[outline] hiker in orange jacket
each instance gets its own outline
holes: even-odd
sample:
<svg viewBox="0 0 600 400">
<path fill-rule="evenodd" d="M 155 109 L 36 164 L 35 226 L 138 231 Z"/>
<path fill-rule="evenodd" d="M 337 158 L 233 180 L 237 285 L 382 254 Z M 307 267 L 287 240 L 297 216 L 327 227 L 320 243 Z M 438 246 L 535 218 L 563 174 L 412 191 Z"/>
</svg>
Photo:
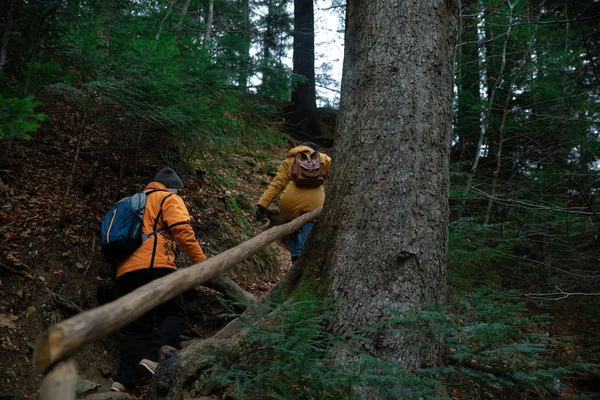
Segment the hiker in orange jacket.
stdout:
<svg viewBox="0 0 600 400">
<path fill-rule="evenodd" d="M 144 190 L 147 194 L 143 223 L 143 234 L 148 234 L 160 228 L 165 228 L 151 236 L 133 253 L 117 266 L 117 289 L 120 295 L 128 293 L 152 281 L 163 277 L 176 270 L 175 260 L 177 253 L 176 246 L 179 245 L 185 252 L 194 264 L 202 262 L 205 256 L 196 238 L 190 223 L 190 216 L 182 198 L 176 194 L 185 186 L 172 168 L 164 168 L 155 176 L 153 181 Z M 179 347 L 181 334 L 187 322 L 187 316 L 183 296 L 180 294 L 145 314 L 128 326 L 125 339 L 118 373 L 110 390 L 124 392 L 133 390 L 142 375 L 149 377 L 153 375 L 157 365 L 159 348 L 165 346 Z"/>
<path fill-rule="evenodd" d="M 312 142 L 307 142 L 288 151 L 286 159 L 282 162 L 275 177 L 257 203 L 255 212 L 258 222 L 265 217 L 266 210 L 275 198 L 282 192 L 279 207 L 280 216 L 286 221 L 290 221 L 323 205 L 325 198 L 324 185 L 308 188 L 298 187 L 292 179 L 292 169 L 297 153 L 301 152 L 310 155 L 317 151 L 317 145 Z M 289 236 L 289 245 L 292 261 L 296 261 L 309 234 L 315 225 L 314 221 L 305 225 Z M 321 164 L 325 166 L 326 176 L 330 175 L 331 158 L 323 153 L 319 153 Z"/>
</svg>

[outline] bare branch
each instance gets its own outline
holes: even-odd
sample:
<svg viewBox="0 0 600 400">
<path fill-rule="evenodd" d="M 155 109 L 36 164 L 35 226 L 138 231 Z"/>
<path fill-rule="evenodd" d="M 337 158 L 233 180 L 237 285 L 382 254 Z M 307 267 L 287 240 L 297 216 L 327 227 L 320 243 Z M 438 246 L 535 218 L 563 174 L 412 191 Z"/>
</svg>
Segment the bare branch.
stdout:
<svg viewBox="0 0 600 400">
<path fill-rule="evenodd" d="M 571 214 L 593 216 L 597 216 L 596 212 L 577 211 L 577 208 L 561 208 L 557 207 L 534 204 L 512 199 L 503 199 L 496 197 L 492 196 L 485 192 L 472 186 L 472 190 L 480 194 L 486 199 L 491 200 L 497 203 L 510 206 L 520 206 L 526 208 L 555 212 L 567 213 Z"/>
<path fill-rule="evenodd" d="M 550 293 L 531 293 L 525 294 L 525 296 L 532 299 L 541 300 L 556 301 L 565 299 L 572 296 L 600 296 L 600 293 L 594 293 L 572 292 L 564 292 L 561 288 L 555 287 L 558 292 Z"/>
<path fill-rule="evenodd" d="M 164 24 L 169 17 L 176 2 L 176 0 L 173 0 L 170 4 L 169 8 L 167 13 L 161 22 L 160 27 L 159 25 L 159 30 L 156 36 L 156 40 L 159 40 L 160 38 L 161 31 Z"/>
</svg>

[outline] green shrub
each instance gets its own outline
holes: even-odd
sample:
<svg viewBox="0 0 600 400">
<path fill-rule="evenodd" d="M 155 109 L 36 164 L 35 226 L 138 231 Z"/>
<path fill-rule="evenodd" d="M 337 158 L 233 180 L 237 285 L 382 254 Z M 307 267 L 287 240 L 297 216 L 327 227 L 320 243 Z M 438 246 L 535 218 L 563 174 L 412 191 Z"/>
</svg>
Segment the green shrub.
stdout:
<svg viewBox="0 0 600 400">
<path fill-rule="evenodd" d="M 560 343 L 570 343 L 570 338 L 556 338 L 549 336 L 544 327 L 549 319 L 546 315 L 531 316 L 524 303 L 518 301 L 517 293 L 513 291 L 500 292 L 483 286 L 473 292 L 463 292 L 458 294 L 452 306 L 448 308 L 432 307 L 416 313 L 397 312 L 381 325 L 387 329 L 400 330 L 403 334 L 418 337 L 422 343 L 432 343 L 445 349 L 449 363 L 440 368 L 433 368 L 417 371 L 424 376 L 437 377 L 448 383 L 448 388 L 458 391 L 461 398 L 471 398 L 463 392 L 473 395 L 474 388 L 505 398 L 513 397 L 520 398 L 527 392 L 532 390 L 537 393 L 555 393 L 562 388 L 560 380 L 581 371 L 588 371 L 598 366 L 555 360 L 552 356 L 552 350 Z"/>
<path fill-rule="evenodd" d="M 212 382 L 224 386 L 234 398 L 255 399 L 352 399 L 368 397 L 382 399 L 448 398 L 457 395 L 461 398 L 485 395 L 490 398 L 523 398 L 528 393 L 556 393 L 563 389 L 561 380 L 578 372 L 589 371 L 599 366 L 572 363 L 568 360 L 553 359 L 551 352 L 559 340 L 549 336 L 544 329 L 548 316 L 531 317 L 523 303 L 516 301 L 516 293 L 495 291 L 484 287 L 471 293 L 461 293 L 451 308 L 430 307 L 419 312 L 392 312 L 391 316 L 380 324 L 369 328 L 379 332 L 391 330 L 413 338 L 419 347 L 437 346 L 445 351 L 447 363 L 439 367 L 408 371 L 399 365 L 362 354 L 350 359 L 339 359 L 340 350 L 353 350 L 351 343 L 366 341 L 365 332 L 351 332 L 341 336 L 333 336 L 325 328 L 336 313 L 331 302 L 324 304 L 315 300 L 308 300 L 291 303 L 270 303 L 264 313 L 265 318 L 251 323 L 242 315 L 229 314 L 248 323 L 249 334 L 240 348 L 241 357 L 216 353 L 210 355 L 214 367 L 212 376 L 196 382 L 197 387 Z"/>
<path fill-rule="evenodd" d="M 212 354 L 215 375 L 197 382 L 197 386 L 202 386 L 212 381 L 229 388 L 234 397 L 249 399 L 261 399 L 265 398 L 286 400 L 303 399 L 356 399 L 361 392 L 375 393 L 377 398 L 383 399 L 414 398 L 443 398 L 437 389 L 439 381 L 415 375 L 398 366 L 364 355 L 351 360 L 336 359 L 336 349 L 347 347 L 350 336 L 356 339 L 355 335 L 339 337 L 329 334 L 324 327 L 335 314 L 334 309 L 315 300 L 308 300 L 287 304 L 274 302 L 267 306 L 268 323 L 264 319 L 248 325 L 250 333 L 243 345 L 243 356 L 239 359 L 232 359 L 220 354 Z M 231 314 L 243 319 L 243 316 Z"/>
<path fill-rule="evenodd" d="M 22 139 L 30 139 L 30 133 L 36 132 L 40 124 L 47 116 L 42 113 L 36 113 L 34 109 L 41 104 L 34 101 L 32 97 L 19 98 L 15 97 L 9 98 L 5 98 L 0 93 L 0 139 L 7 137 L 12 137 Z"/>
</svg>

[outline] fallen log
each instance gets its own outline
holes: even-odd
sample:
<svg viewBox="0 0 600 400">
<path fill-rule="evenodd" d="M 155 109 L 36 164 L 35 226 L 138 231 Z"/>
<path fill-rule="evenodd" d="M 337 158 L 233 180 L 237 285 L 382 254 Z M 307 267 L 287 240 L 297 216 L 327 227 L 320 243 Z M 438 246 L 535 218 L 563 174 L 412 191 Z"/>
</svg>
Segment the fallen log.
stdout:
<svg viewBox="0 0 600 400">
<path fill-rule="evenodd" d="M 62 361 L 53 366 L 46 374 L 42 382 L 41 393 L 41 400 L 53 400 L 57 399 L 66 400 L 76 400 L 76 390 L 77 374 L 75 362 L 72 358 L 68 360 Z"/>
<path fill-rule="evenodd" d="M 83 312 L 50 328 L 37 339 L 34 357 L 36 367 L 41 370 L 73 354 L 84 345 L 95 342 L 124 327 L 155 307 L 181 293 L 218 276 L 272 242 L 295 231 L 305 224 L 317 218 L 321 211 L 321 207 L 286 224 L 274 227 L 235 247 L 191 267 L 179 270 L 160 279 L 153 281 L 114 301 L 97 308 Z"/>
</svg>

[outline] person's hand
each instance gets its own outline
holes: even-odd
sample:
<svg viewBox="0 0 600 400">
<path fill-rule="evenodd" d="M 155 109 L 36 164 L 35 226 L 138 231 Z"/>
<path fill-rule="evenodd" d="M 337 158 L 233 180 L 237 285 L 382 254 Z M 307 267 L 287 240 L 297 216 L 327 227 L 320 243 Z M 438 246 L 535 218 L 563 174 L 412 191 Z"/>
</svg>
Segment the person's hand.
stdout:
<svg viewBox="0 0 600 400">
<path fill-rule="evenodd" d="M 257 221 L 262 221 L 260 220 L 264 219 L 266 213 L 266 209 L 262 206 L 261 205 L 257 205 L 255 210 L 255 214 Z"/>
</svg>

